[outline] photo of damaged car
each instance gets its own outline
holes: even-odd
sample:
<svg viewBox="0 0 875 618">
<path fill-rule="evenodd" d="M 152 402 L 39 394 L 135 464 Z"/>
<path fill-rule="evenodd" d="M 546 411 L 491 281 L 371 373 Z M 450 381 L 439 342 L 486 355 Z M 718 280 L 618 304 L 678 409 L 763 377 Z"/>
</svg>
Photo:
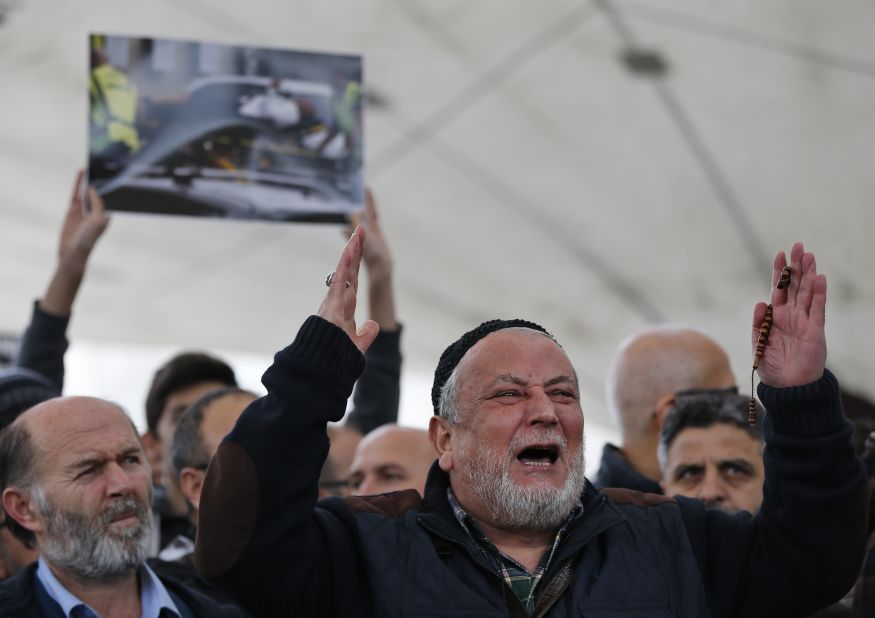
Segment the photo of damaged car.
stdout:
<svg viewBox="0 0 875 618">
<path fill-rule="evenodd" d="M 362 208 L 363 199 L 361 140 L 361 83 L 335 71 L 320 81 L 265 75 L 215 75 L 193 78 L 181 93 L 137 97 L 136 148 L 107 139 L 102 150 L 91 147 L 89 175 L 110 210 L 219 217 L 311 222 L 344 221 L 348 213 Z M 111 105 L 104 105 L 104 117 L 113 118 Z"/>
</svg>

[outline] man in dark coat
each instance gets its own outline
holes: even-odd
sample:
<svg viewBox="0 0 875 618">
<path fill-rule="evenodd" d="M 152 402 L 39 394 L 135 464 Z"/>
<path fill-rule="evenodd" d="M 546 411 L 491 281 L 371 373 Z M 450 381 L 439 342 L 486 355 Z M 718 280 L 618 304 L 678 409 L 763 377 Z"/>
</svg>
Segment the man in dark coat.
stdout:
<svg viewBox="0 0 875 618">
<path fill-rule="evenodd" d="M 799 616 L 835 601 L 851 586 L 859 568 L 866 529 L 867 486 L 864 469 L 854 456 L 835 378 L 823 369 L 826 351 L 823 329 L 826 281 L 799 243 L 790 255 L 794 276 L 790 289 L 774 290 L 772 338 L 760 365 L 760 396 L 770 414 L 765 423 L 766 495 L 759 515 L 705 510 L 700 501 L 594 488 L 583 478 L 583 420 L 575 371 L 563 350 L 540 326 L 521 320 L 493 320 L 467 333 L 443 352 L 431 396 L 436 413 L 429 430 L 437 455 L 422 498 L 411 491 L 317 502 L 317 478 L 328 448 L 324 425 L 342 416 L 349 391 L 363 364 L 362 355 L 378 331 L 370 320 L 356 329 L 354 310 L 363 234 L 357 231 L 345 249 L 319 314 L 307 320 L 290 346 L 278 354 L 263 379 L 269 393 L 246 410 L 211 462 L 202 496 L 196 563 L 201 572 L 232 591 L 242 604 L 257 615 L 360 616 L 690 616 Z M 767 309 L 761 302 L 754 312 L 754 334 Z M 776 280 L 787 260 L 781 252 L 774 263 Z"/>
</svg>

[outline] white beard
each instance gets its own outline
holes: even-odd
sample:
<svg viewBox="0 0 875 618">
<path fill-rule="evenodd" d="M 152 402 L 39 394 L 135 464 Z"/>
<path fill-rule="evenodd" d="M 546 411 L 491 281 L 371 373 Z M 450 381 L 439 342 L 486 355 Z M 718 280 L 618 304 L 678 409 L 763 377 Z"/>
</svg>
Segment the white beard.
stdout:
<svg viewBox="0 0 875 618">
<path fill-rule="evenodd" d="M 585 481 L 585 462 L 583 441 L 578 451 L 572 458 L 568 458 L 567 441 L 557 433 L 548 431 L 529 436 L 524 440 L 514 438 L 509 445 L 506 459 L 490 451 L 481 452 L 479 457 L 466 459 L 459 469 L 460 480 L 467 483 L 475 494 L 489 511 L 494 525 L 507 529 L 550 530 L 558 528 L 569 515 L 583 492 Z M 554 442 L 560 445 L 560 458 L 566 462 L 568 473 L 561 489 L 548 486 L 524 487 L 514 482 L 510 474 L 510 467 L 517 452 L 529 444 L 539 443 Z"/>
</svg>

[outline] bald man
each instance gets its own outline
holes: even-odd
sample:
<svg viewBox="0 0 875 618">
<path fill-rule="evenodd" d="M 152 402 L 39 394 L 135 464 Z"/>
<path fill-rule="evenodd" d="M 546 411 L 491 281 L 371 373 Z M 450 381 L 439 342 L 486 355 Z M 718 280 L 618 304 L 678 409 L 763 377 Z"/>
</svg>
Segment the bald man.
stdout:
<svg viewBox="0 0 875 618">
<path fill-rule="evenodd" d="M 621 446 L 606 444 L 595 483 L 599 487 L 617 487 L 662 494 L 660 485 L 661 471 L 657 455 L 661 425 L 678 392 L 697 389 L 734 388 L 735 381 L 727 355 L 721 346 L 703 333 L 685 327 L 661 326 L 633 334 L 621 344 L 609 373 L 606 387 L 609 410 L 621 436 Z"/>
<path fill-rule="evenodd" d="M 423 493 L 429 469 L 437 457 L 426 430 L 399 426 L 395 424 L 387 424 L 375 430 L 363 438 L 358 445 L 350 470 L 349 483 L 354 495 L 370 495 L 414 488 L 421 494 Z"/>
<path fill-rule="evenodd" d="M 149 506 L 152 494 L 151 472 L 136 430 L 127 415 L 116 405 L 100 399 L 85 397 L 53 398 L 26 411 L 0 435 L 0 480 L 2 484 L 2 504 L 10 531 L 28 547 L 40 547 L 41 559 L 0 585 L 0 615 L 7 616 L 157 616 L 179 618 L 185 616 L 238 616 L 241 611 L 228 609 L 174 581 L 158 577 L 145 563 L 154 530 Z"/>
<path fill-rule="evenodd" d="M 189 516 L 193 525 L 197 525 L 200 495 L 206 470 L 221 441 L 231 430 L 244 409 L 258 397 L 254 393 L 237 387 L 228 387 L 210 392 L 196 400 L 181 416 L 175 430 L 170 451 L 176 482 L 188 502 Z M 177 545 L 181 543 L 192 552 L 195 544 L 184 537 L 173 540 Z"/>
</svg>

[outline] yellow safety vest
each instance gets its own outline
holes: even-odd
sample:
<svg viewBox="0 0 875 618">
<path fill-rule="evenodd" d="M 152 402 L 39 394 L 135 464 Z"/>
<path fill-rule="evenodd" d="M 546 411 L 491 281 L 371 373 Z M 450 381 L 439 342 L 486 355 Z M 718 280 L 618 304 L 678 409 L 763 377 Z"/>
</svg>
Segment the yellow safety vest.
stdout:
<svg viewBox="0 0 875 618">
<path fill-rule="evenodd" d="M 92 70 L 89 88 L 91 103 L 91 119 L 93 128 L 91 150 L 99 152 L 115 142 L 123 142 L 132 152 L 139 149 L 140 145 L 139 135 L 135 125 L 137 109 L 137 88 L 124 72 L 108 64 L 104 64 Z"/>
</svg>

